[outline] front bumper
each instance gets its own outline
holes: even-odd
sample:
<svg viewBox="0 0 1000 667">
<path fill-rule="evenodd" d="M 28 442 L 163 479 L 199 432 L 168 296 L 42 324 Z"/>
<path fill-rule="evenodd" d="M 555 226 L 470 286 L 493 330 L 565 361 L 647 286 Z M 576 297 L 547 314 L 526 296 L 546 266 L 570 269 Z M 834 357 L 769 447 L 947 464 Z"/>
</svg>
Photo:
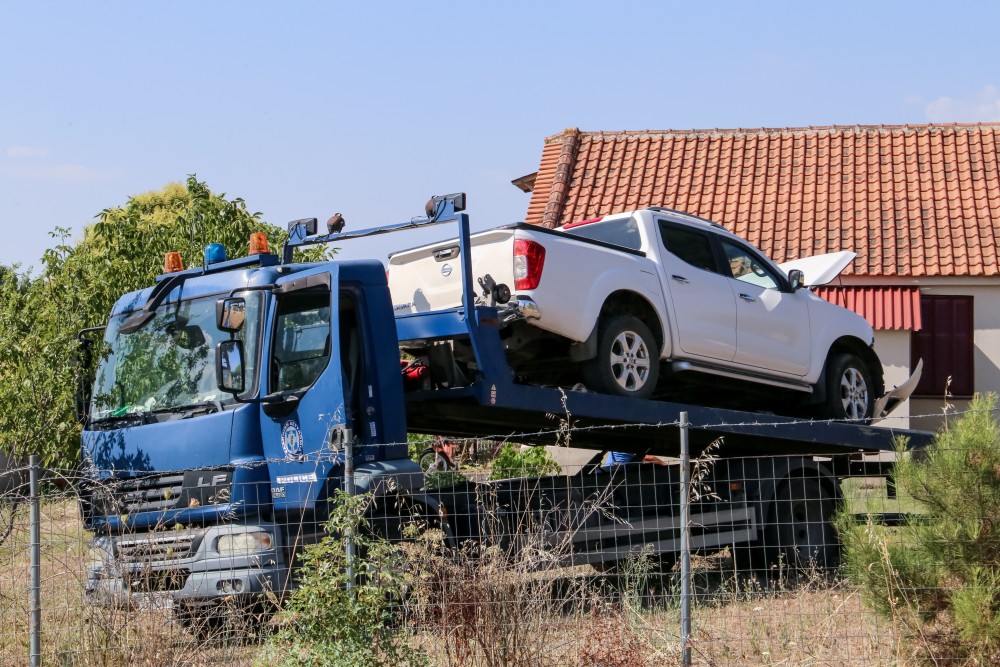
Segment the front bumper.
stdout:
<svg viewBox="0 0 1000 667">
<path fill-rule="evenodd" d="M 916 388 L 922 375 L 922 359 L 919 359 L 917 364 L 911 376 L 902 384 L 886 393 L 876 401 L 873 411 L 873 422 L 878 421 L 884 418 L 907 399 L 913 392 Z"/>
<path fill-rule="evenodd" d="M 87 602 L 99 606 L 148 605 L 167 606 L 177 602 L 192 606 L 212 604 L 235 596 L 248 599 L 258 599 L 272 596 L 282 597 L 289 583 L 288 568 L 284 560 L 279 535 L 272 523 L 241 526 L 220 526 L 204 529 L 150 533 L 143 535 L 95 538 L 90 545 L 93 563 L 88 569 L 85 597 Z M 223 555 L 215 549 L 220 537 L 264 532 L 272 536 L 271 547 L 247 553 Z"/>
</svg>

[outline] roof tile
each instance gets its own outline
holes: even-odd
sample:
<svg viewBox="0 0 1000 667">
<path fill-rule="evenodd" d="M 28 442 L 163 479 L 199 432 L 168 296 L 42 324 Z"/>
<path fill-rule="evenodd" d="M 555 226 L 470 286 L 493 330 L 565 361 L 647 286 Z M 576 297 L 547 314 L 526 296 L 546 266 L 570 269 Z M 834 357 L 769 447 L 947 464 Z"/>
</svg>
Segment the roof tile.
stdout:
<svg viewBox="0 0 1000 667">
<path fill-rule="evenodd" d="M 964 275 L 1000 275 L 1000 166 L 997 152 L 1000 124 L 964 125 L 864 126 L 773 129 L 664 131 L 588 133 L 572 130 L 547 138 L 526 220 L 539 224 L 551 205 L 553 185 L 565 190 L 556 224 L 646 205 L 667 206 L 711 218 L 752 241 L 781 262 L 802 255 L 852 249 L 859 255 L 847 274 L 893 276 Z M 565 185 L 556 179 L 557 169 L 565 170 L 563 143 L 575 137 L 580 141 Z"/>
</svg>

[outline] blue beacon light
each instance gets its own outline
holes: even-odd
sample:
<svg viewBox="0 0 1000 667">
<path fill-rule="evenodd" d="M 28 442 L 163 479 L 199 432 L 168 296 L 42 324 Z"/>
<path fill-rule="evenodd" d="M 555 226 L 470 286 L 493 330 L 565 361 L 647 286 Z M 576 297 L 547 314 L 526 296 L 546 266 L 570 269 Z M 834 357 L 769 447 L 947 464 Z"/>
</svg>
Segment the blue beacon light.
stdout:
<svg viewBox="0 0 1000 667">
<path fill-rule="evenodd" d="M 222 244 L 216 243 L 212 243 L 205 246 L 204 253 L 205 265 L 226 261 L 226 253 L 225 248 Z"/>
</svg>

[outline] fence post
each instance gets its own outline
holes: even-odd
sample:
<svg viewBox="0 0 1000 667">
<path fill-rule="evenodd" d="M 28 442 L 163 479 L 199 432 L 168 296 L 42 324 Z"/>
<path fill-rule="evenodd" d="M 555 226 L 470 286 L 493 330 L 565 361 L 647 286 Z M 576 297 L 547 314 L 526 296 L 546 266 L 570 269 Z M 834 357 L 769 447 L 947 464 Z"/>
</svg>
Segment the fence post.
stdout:
<svg viewBox="0 0 1000 667">
<path fill-rule="evenodd" d="M 345 441 L 344 452 L 344 490 L 350 497 L 356 494 L 355 482 L 354 459 L 354 443 L 353 434 L 349 434 Z M 349 590 L 354 588 L 355 583 L 354 574 L 354 543 L 351 529 L 348 528 L 345 535 L 345 544 L 347 563 L 347 586 Z"/>
<path fill-rule="evenodd" d="M 691 472 L 690 468 L 689 431 L 688 412 L 680 412 L 680 450 L 681 484 L 680 504 L 681 518 L 681 653 L 682 660 L 681 664 L 686 667 L 691 665 L 691 650 L 690 645 L 691 623 L 691 575 L 689 513 Z"/>
<path fill-rule="evenodd" d="M 40 637 L 41 631 L 40 570 L 40 510 L 39 487 L 39 464 L 37 455 L 31 455 L 29 459 L 30 519 L 30 634 L 30 667 L 39 667 L 41 663 Z"/>
</svg>

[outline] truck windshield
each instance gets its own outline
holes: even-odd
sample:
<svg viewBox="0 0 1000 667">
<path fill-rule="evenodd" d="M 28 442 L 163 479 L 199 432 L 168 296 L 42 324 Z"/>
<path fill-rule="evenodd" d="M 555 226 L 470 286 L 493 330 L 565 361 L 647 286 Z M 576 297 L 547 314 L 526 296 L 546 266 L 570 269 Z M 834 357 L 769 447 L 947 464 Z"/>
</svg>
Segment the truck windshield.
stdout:
<svg viewBox="0 0 1000 667">
<path fill-rule="evenodd" d="M 155 315 L 145 326 L 131 334 L 120 334 L 118 329 L 132 313 L 119 314 L 109 321 L 104 340 L 106 347 L 96 372 L 91 413 L 93 420 L 173 410 L 206 403 L 232 403 L 233 398 L 217 389 L 215 363 L 217 343 L 230 336 L 216 327 L 216 301 L 220 297 L 216 295 L 163 304 L 156 310 Z M 236 337 L 244 341 L 247 396 L 256 390 L 257 365 L 262 296 L 258 291 L 242 294 L 246 300 L 246 320 Z"/>
</svg>

